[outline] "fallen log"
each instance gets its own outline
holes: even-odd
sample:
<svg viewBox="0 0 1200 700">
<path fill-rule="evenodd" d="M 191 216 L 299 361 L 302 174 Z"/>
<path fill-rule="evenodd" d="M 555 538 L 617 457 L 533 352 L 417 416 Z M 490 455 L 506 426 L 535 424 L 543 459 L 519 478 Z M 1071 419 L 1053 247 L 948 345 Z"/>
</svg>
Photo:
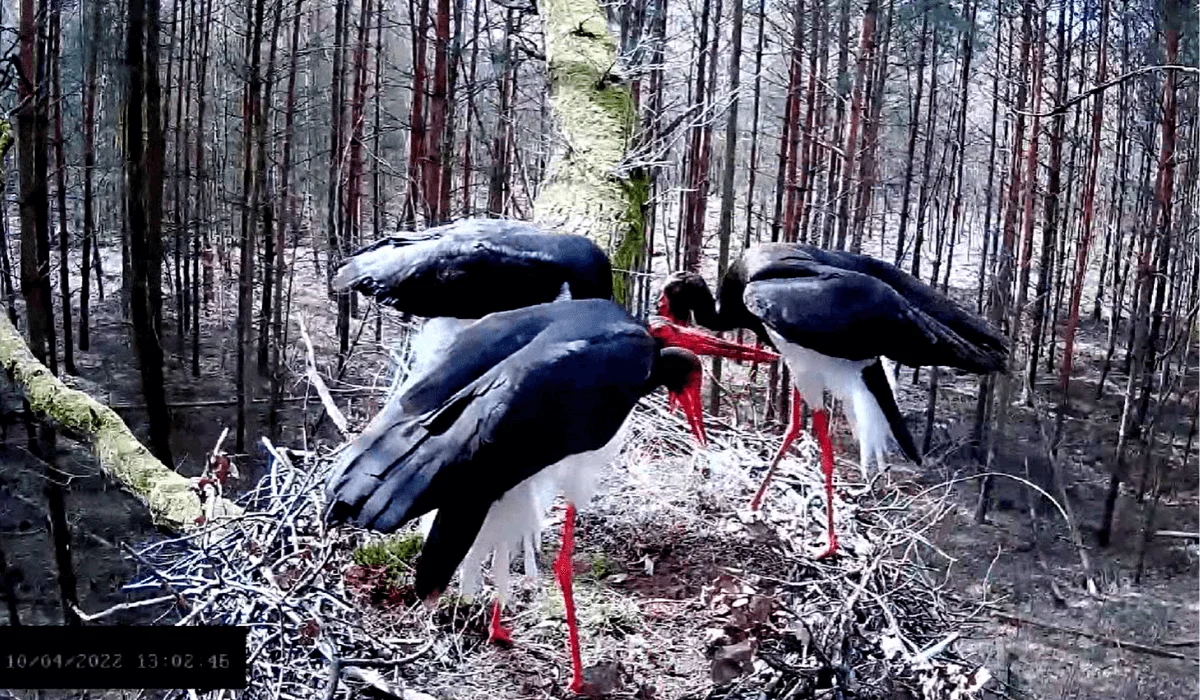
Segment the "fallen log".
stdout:
<svg viewBox="0 0 1200 700">
<path fill-rule="evenodd" d="M 0 367 L 25 396 L 30 408 L 39 419 L 50 421 L 70 438 L 87 444 L 108 477 L 148 507 L 156 525 L 183 532 L 196 529 L 198 520 L 211 520 L 241 515 L 242 509 L 226 499 L 219 499 L 205 508 L 189 480 L 161 462 L 136 438 L 115 411 L 83 392 L 67 386 L 50 372 L 31 352 L 24 340 L 5 314 L 0 313 Z"/>
</svg>

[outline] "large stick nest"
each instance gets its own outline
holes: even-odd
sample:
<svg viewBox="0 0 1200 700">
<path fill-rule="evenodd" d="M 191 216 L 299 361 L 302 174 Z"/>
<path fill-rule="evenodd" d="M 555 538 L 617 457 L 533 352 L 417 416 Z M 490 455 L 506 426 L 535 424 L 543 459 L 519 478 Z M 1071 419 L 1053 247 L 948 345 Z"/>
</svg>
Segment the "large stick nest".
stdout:
<svg viewBox="0 0 1200 700">
<path fill-rule="evenodd" d="M 629 444 L 605 477 L 602 495 L 580 515 L 576 594 L 591 694 L 646 698 L 965 698 L 988 680 L 987 671 L 953 654 L 953 642 L 976 612 L 942 592 L 946 559 L 924 536 L 949 510 L 948 488 L 924 489 L 887 475 L 868 484 L 839 484 L 837 525 L 843 554 L 828 562 L 812 558 L 824 542 L 824 501 L 814 442 L 805 434 L 795 456 L 785 460 L 761 514 L 743 510 L 778 436 L 710 424 L 710 450 L 697 451 L 681 421 L 655 399 L 638 405 Z M 241 499 L 247 513 L 211 538 L 179 538 L 148 545 L 138 553 L 145 575 L 128 588 L 162 588 L 186 601 L 181 624 L 249 625 L 250 685 L 247 698 L 354 697 L 362 690 L 382 696 L 475 698 L 564 696 L 569 667 L 561 599 L 548 574 L 549 551 L 543 553 L 540 576 L 521 579 L 505 613 L 514 630 L 515 648 L 499 649 L 486 643 L 488 600 L 462 600 L 452 588 L 431 611 L 414 598 L 410 566 L 419 543 L 416 525 L 391 538 L 347 529 L 326 533 L 318 517 L 333 455 L 279 450 L 264 440 L 272 456 L 269 473 Z M 553 540 L 562 512 L 554 511 L 545 539 Z"/>
</svg>

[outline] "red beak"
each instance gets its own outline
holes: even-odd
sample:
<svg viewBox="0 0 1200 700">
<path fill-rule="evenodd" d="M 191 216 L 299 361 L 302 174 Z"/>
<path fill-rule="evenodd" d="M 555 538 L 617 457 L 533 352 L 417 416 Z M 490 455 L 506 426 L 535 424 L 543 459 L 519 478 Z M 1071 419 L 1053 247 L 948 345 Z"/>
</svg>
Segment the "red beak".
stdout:
<svg viewBox="0 0 1200 700">
<path fill-rule="evenodd" d="M 657 311 L 658 315 L 675 322 L 674 316 L 670 313 L 670 306 L 667 298 L 665 294 L 660 294 L 658 302 Z"/>
<path fill-rule="evenodd" d="M 682 406 L 692 432 L 701 446 L 705 447 L 707 443 L 704 427 L 702 403 L 700 385 L 700 375 L 698 375 L 697 380 L 689 384 L 678 394 L 670 393 L 670 400 Z"/>
<path fill-rule="evenodd" d="M 680 347 L 691 351 L 700 356 L 716 356 L 743 362 L 755 362 L 768 363 L 780 359 L 777 354 L 757 347 L 730 342 L 698 330 L 681 326 L 661 318 L 652 318 L 649 323 L 649 331 L 651 335 L 661 340 L 669 347 Z"/>
</svg>

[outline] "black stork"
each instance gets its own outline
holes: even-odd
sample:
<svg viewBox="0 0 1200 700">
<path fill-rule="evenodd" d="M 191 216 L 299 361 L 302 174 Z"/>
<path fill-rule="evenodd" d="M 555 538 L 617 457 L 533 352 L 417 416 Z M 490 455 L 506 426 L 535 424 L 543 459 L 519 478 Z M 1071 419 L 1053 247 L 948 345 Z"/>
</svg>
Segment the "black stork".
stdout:
<svg viewBox="0 0 1200 700">
<path fill-rule="evenodd" d="M 384 238 L 357 251 L 342 263 L 331 282 L 338 291 L 354 290 L 407 314 L 427 319 L 412 342 L 414 359 L 408 376 L 418 376 L 464 326 L 490 313 L 511 310 L 561 299 L 609 299 L 612 294 L 612 272 L 608 257 L 592 240 L 579 235 L 547 233 L 528 222 L 507 219 L 469 218 L 430 228 L 419 234 Z"/>
<path fill-rule="evenodd" d="M 415 590 L 424 600 L 434 599 L 445 589 L 460 564 L 478 564 L 495 549 L 499 593 L 492 612 L 491 635 L 494 640 L 508 638 L 499 618 L 506 591 L 509 547 L 539 538 L 542 516 L 555 495 L 562 492 L 567 499 L 562 548 L 553 566 L 564 596 L 573 669 L 571 690 L 579 692 L 583 679 L 571 583 L 575 509 L 593 496 L 597 474 L 621 449 L 635 402 L 662 385 L 679 402 L 698 441 L 705 442 L 700 392 L 702 370 L 697 356 L 685 348 L 669 347 L 623 309 L 607 300 L 563 300 L 489 315 L 463 328 L 445 354 L 401 393 L 394 396 L 346 450 L 327 488 L 326 520 L 332 524 L 347 522 L 377 531 L 390 532 L 433 510 L 437 512 L 416 568 Z M 757 359 L 741 346 L 706 337 L 700 340 L 711 353 L 742 360 Z"/>
<path fill-rule="evenodd" d="M 805 244 L 773 243 L 752 247 L 724 274 L 716 300 L 702 277 L 692 273 L 674 273 L 659 297 L 659 314 L 679 324 L 695 323 L 714 332 L 743 328 L 755 331 L 760 339 L 779 350 L 794 379 L 791 425 L 750 507 L 758 510 L 774 471 L 801 429 L 801 394 L 814 404 L 813 427 L 819 445 L 827 499 L 828 547 L 821 556 L 834 554 L 838 547 L 833 518 L 833 458 L 825 391 L 842 402 L 860 448 L 860 463 L 865 475 L 872 457 L 881 469 L 889 438 L 893 438 L 907 458 L 919 465 L 922 461 L 896 403 L 890 378 L 879 359 L 883 356 L 905 366 L 948 366 L 980 374 L 1004 371 L 1008 350 L 1005 339 L 978 317 L 962 309 L 948 297 L 891 264 L 863 255 L 825 250 Z"/>
</svg>

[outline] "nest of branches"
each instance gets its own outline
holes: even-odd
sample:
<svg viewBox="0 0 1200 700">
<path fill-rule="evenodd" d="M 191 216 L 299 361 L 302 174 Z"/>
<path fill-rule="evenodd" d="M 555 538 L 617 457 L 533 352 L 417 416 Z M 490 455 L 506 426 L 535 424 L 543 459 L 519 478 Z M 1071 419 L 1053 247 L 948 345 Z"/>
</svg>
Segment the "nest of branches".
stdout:
<svg viewBox="0 0 1200 700">
<path fill-rule="evenodd" d="M 949 510 L 949 488 L 923 489 L 892 474 L 858 485 L 840 483 L 836 500 L 841 554 L 828 560 L 813 559 L 824 543 L 825 508 L 814 440 L 802 436 L 795 456 L 786 459 L 762 511 L 744 510 L 779 436 L 711 423 L 709 449 L 701 452 L 689 441 L 684 424 L 658 400 L 639 404 L 629 445 L 604 478 L 602 495 L 580 514 L 576 590 L 590 695 L 643 698 L 964 698 L 973 696 L 989 679 L 988 671 L 954 654 L 955 641 L 977 612 L 943 593 L 944 560 L 925 535 Z M 569 665 L 561 603 L 546 566 L 554 551 L 544 552 L 540 576 L 521 578 L 507 609 L 517 646 L 502 650 L 487 644 L 487 601 L 465 601 L 452 588 L 432 610 L 414 599 L 410 566 L 422 543 L 416 524 L 390 538 L 351 529 L 327 531 L 322 524 L 323 488 L 336 452 L 302 452 L 279 448 L 262 440 L 272 462 L 266 476 L 238 500 L 246 514 L 190 536 L 155 542 L 136 551 L 142 574 L 128 589 L 158 588 L 177 603 L 181 624 L 249 626 L 249 698 L 388 697 L 408 698 L 565 697 Z M 231 473 L 228 457 L 216 453 L 209 461 L 216 473 L 198 479 L 200 488 L 220 491 Z M 557 510 L 547 524 L 546 540 L 556 535 Z"/>
</svg>

